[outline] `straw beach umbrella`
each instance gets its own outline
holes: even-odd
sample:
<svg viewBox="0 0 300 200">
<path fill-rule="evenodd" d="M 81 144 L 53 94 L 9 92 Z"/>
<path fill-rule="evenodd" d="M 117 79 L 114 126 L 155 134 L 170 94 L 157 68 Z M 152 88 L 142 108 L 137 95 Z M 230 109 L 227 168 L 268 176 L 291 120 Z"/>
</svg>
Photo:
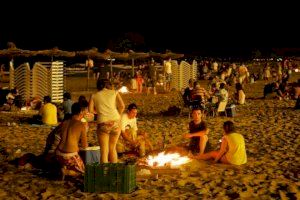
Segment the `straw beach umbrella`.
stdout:
<svg viewBox="0 0 300 200">
<path fill-rule="evenodd" d="M 88 50 L 78 51 L 76 51 L 76 56 L 84 56 L 88 58 L 95 59 L 103 59 L 105 60 L 109 58 L 108 55 L 105 54 L 98 51 L 98 48 L 94 47 Z"/>
<path fill-rule="evenodd" d="M 12 57 L 10 58 L 17 57 L 23 57 L 21 56 L 27 57 L 34 56 L 35 54 L 35 52 L 33 51 L 20 49 L 15 47 L 16 48 L 11 48 L 0 50 L 0 57 Z"/>
<path fill-rule="evenodd" d="M 73 57 L 75 56 L 75 52 L 71 51 L 67 51 L 61 50 L 57 47 L 54 47 L 54 48 L 46 50 L 40 50 L 36 51 L 36 55 L 47 56 L 51 57 L 52 62 L 53 60 L 53 58 L 56 57 Z"/>
<path fill-rule="evenodd" d="M 127 53 L 122 53 L 114 52 L 108 49 L 103 53 L 108 57 L 108 60 L 110 60 L 110 74 L 112 78 L 112 71 L 113 73 L 112 66 L 112 62 L 114 59 L 127 60 L 129 59 L 129 54 Z"/>
<path fill-rule="evenodd" d="M 148 58 L 149 57 L 149 53 L 139 52 L 134 52 L 133 50 L 129 50 L 129 56 L 128 58 L 132 60 L 132 76 L 134 76 L 134 61 L 135 59 L 139 59 Z"/>
<path fill-rule="evenodd" d="M 151 51 L 150 50 L 149 55 L 152 59 L 153 58 L 157 57 L 158 58 L 162 58 L 163 54 Z"/>
<path fill-rule="evenodd" d="M 184 57 L 184 54 L 175 53 L 169 50 L 166 50 L 166 53 L 165 53 L 160 56 L 164 59 L 170 58 L 173 59 L 178 59 Z"/>
</svg>

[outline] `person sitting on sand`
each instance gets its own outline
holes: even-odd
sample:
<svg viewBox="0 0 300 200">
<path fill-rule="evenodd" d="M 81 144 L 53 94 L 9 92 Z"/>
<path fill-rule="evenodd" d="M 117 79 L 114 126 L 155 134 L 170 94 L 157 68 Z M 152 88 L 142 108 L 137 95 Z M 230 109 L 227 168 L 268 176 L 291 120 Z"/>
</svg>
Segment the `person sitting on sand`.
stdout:
<svg viewBox="0 0 300 200">
<path fill-rule="evenodd" d="M 188 81 L 189 84 L 187 88 L 185 88 L 183 96 L 183 100 L 186 107 L 190 106 L 192 99 L 192 95 L 194 87 L 193 86 L 195 81 L 193 79 L 189 79 L 189 83 Z"/>
<path fill-rule="evenodd" d="M 209 148 L 208 137 L 209 130 L 205 121 L 202 120 L 202 115 L 201 111 L 199 107 L 195 107 L 192 111 L 192 120 L 189 124 L 189 127 L 190 133 L 184 135 L 185 138 L 191 138 L 190 142 L 187 148 L 192 154 L 198 153 L 202 154 Z"/>
<path fill-rule="evenodd" d="M 244 137 L 240 134 L 235 131 L 234 123 L 230 121 L 227 121 L 223 123 L 224 135 L 222 139 L 221 147 L 219 151 L 213 151 L 201 155 L 193 156 L 193 158 L 204 160 L 208 160 L 213 159 L 216 163 L 220 161 L 221 163 L 228 164 L 241 165 L 246 163 L 247 161 L 247 157 L 246 153 Z"/>
<path fill-rule="evenodd" d="M 74 103 L 72 106 L 72 118 L 63 122 L 63 124 L 61 136 L 61 140 L 56 150 L 56 156 L 59 163 L 61 164 L 62 168 L 63 175 L 68 171 L 72 171 L 78 173 L 84 173 L 85 169 L 84 164 L 81 158 L 78 153 L 79 152 L 79 148 L 78 144 L 81 139 L 81 147 L 84 149 L 88 147 L 87 138 L 87 130 L 85 125 L 81 121 L 85 114 L 88 110 L 88 103 L 84 107 L 78 103 Z"/>
<path fill-rule="evenodd" d="M 300 80 L 299 78 L 295 88 L 294 87 L 295 92 L 294 90 L 296 102 L 295 109 L 300 109 Z"/>
<path fill-rule="evenodd" d="M 69 92 L 65 92 L 63 95 L 63 100 L 62 105 L 63 109 L 64 117 L 65 120 L 70 118 L 72 114 L 71 111 L 71 109 L 73 102 L 71 99 L 71 94 Z"/>
<path fill-rule="evenodd" d="M 128 106 L 127 111 L 127 112 L 122 115 L 121 120 L 121 135 L 119 138 L 117 145 L 117 152 L 119 153 L 123 153 L 127 151 L 131 151 L 136 152 L 140 155 L 138 156 L 144 156 L 146 152 L 146 150 L 150 151 L 154 150 L 153 149 L 152 145 L 145 132 L 138 131 L 137 122 L 136 115 L 137 117 L 137 108 L 136 104 L 133 103 Z"/>
<path fill-rule="evenodd" d="M 57 116 L 57 107 L 53 104 L 51 102 L 51 97 L 49 96 L 45 96 L 44 99 L 44 104 L 41 108 L 39 112 L 39 114 L 42 118 L 42 123 L 48 125 L 57 125 L 58 121 Z"/>
</svg>

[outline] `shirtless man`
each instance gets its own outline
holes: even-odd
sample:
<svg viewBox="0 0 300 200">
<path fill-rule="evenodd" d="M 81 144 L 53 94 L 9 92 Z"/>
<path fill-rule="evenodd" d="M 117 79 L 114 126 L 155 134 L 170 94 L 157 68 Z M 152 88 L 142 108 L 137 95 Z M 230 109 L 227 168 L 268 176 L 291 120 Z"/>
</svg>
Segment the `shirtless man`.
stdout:
<svg viewBox="0 0 300 200">
<path fill-rule="evenodd" d="M 88 104 L 86 103 L 85 105 L 77 103 L 72 104 L 72 118 L 64 122 L 63 123 L 61 139 L 56 151 L 56 155 L 59 162 L 63 167 L 62 169 L 63 177 L 67 172 L 74 171 L 76 176 L 78 173 L 84 173 L 85 168 L 83 162 L 78 153 L 79 152 L 79 148 L 78 144 L 81 139 L 81 147 L 84 148 L 88 147 L 87 138 L 87 129 L 85 124 L 81 120 L 84 116 L 88 110 Z"/>
</svg>

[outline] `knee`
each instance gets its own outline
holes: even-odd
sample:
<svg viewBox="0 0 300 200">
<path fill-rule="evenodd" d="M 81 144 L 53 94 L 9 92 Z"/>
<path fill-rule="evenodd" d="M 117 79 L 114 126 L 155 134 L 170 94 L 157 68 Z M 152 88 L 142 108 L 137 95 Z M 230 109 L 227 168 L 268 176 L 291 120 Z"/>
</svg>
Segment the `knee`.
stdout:
<svg viewBox="0 0 300 200">
<path fill-rule="evenodd" d="M 205 144 L 208 140 L 208 136 L 206 135 L 202 136 L 200 136 L 202 142 L 203 141 Z"/>
</svg>

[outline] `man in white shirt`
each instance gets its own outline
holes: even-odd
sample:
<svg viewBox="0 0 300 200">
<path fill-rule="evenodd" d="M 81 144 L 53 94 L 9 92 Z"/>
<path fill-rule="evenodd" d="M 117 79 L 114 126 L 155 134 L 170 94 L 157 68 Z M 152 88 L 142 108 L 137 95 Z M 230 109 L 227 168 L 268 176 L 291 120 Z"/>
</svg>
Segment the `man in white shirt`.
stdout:
<svg viewBox="0 0 300 200">
<path fill-rule="evenodd" d="M 127 112 L 122 115 L 121 120 L 121 134 L 118 141 L 117 146 L 117 152 L 119 153 L 123 153 L 127 151 L 132 151 L 139 154 L 139 156 L 144 156 L 146 152 L 146 146 L 150 150 L 152 150 L 152 145 L 148 138 L 147 139 L 147 134 L 140 131 L 138 132 L 136 115 L 137 117 L 137 108 L 136 104 L 133 103 L 128 106 L 127 111 Z"/>
</svg>

